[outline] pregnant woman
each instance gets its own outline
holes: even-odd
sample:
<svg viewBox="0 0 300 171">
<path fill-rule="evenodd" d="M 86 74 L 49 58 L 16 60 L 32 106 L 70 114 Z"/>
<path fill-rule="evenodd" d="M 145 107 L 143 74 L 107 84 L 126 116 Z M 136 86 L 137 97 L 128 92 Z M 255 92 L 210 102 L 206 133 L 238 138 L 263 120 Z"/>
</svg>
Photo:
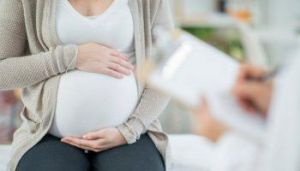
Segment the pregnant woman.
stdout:
<svg viewBox="0 0 300 171">
<path fill-rule="evenodd" d="M 168 29 L 172 29 L 170 12 L 167 0 L 3 0 L 0 9 L 0 89 L 6 90 L 19 88 L 23 89 L 22 98 L 25 107 L 21 114 L 22 126 L 14 133 L 13 154 L 8 167 L 8 171 L 63 171 L 67 170 L 78 171 L 162 171 L 168 168 L 167 137 L 162 131 L 157 118 L 168 102 L 168 97 L 162 95 L 136 79 L 138 74 L 135 70 L 140 70 L 146 57 L 150 57 L 153 39 L 152 30 L 158 26 Z"/>
</svg>

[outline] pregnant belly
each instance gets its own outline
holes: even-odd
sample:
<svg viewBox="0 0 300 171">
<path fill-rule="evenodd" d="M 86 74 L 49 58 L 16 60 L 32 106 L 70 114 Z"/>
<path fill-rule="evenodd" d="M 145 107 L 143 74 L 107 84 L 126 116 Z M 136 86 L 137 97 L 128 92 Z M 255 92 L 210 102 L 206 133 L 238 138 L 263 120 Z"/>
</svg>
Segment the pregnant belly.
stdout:
<svg viewBox="0 0 300 171">
<path fill-rule="evenodd" d="M 56 110 L 53 123 L 49 133 L 59 137 L 70 136 L 81 136 L 85 133 L 103 128 L 116 126 L 126 121 L 135 108 L 138 100 L 137 87 L 136 81 L 134 75 L 124 77 L 123 79 L 116 79 L 105 75 L 90 73 L 79 71 L 74 71 L 62 76 L 58 91 Z"/>
</svg>

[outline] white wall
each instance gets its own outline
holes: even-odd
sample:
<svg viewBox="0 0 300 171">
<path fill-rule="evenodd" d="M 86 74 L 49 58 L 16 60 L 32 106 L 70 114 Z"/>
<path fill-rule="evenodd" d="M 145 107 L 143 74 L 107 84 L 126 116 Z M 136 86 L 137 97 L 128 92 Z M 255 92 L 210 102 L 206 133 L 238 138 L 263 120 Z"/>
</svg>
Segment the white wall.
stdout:
<svg viewBox="0 0 300 171">
<path fill-rule="evenodd" d="M 261 4 L 263 5 L 262 11 L 264 16 L 263 23 L 262 27 L 267 27 L 267 28 L 279 30 L 279 32 L 291 33 L 295 32 L 296 27 L 300 22 L 300 0 L 261 0 Z M 280 42 L 276 41 L 277 42 L 270 42 L 266 45 L 268 53 L 270 57 L 270 62 L 274 65 L 276 65 L 287 59 L 288 52 L 295 48 L 293 42 L 283 42 L 285 41 Z"/>
<path fill-rule="evenodd" d="M 268 17 L 268 22 L 269 24 L 277 27 L 290 28 L 294 28 L 297 20 L 297 15 L 299 15 L 300 6 L 299 4 L 299 0 L 268 0 L 268 9 L 267 13 Z"/>
</svg>

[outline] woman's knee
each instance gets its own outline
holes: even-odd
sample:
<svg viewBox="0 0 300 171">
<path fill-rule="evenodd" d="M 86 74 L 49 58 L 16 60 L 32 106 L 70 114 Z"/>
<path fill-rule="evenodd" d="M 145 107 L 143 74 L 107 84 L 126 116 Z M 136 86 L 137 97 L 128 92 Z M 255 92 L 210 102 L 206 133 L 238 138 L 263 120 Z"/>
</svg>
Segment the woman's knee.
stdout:
<svg viewBox="0 0 300 171">
<path fill-rule="evenodd" d="M 42 140 L 27 152 L 24 155 L 19 162 L 16 170 L 19 171 L 54 171 L 52 170 L 59 171 L 71 170 L 74 171 L 89 171 L 89 163 L 86 157 L 83 152 L 77 149 L 66 144 L 61 143 L 59 139 L 50 135 L 46 135 Z"/>
<path fill-rule="evenodd" d="M 143 135 L 140 140 L 139 140 L 134 144 L 126 145 L 109 150 L 96 154 L 92 158 L 92 163 L 93 171 L 120 171 L 118 170 L 127 171 L 165 171 L 163 160 L 161 156 L 156 147 L 148 135 Z"/>
</svg>

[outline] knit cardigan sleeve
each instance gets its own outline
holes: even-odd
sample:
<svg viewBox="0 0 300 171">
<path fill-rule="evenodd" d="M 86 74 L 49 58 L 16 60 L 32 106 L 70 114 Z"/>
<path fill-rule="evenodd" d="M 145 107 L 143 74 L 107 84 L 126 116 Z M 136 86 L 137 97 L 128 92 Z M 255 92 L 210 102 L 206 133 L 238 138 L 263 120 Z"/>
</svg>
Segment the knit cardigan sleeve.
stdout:
<svg viewBox="0 0 300 171">
<path fill-rule="evenodd" d="M 47 51 L 36 54 L 25 56 L 28 47 L 23 7 L 21 0 L 2 0 L 0 8 L 0 90 L 9 90 L 19 88 L 23 88 L 31 86 L 43 81 L 51 77 L 64 72 L 68 69 L 72 70 L 75 68 L 77 53 L 77 47 L 74 45 L 60 46 L 53 48 L 51 48 Z"/>
<path fill-rule="evenodd" d="M 125 123 L 120 125 L 117 127 L 121 133 L 126 139 L 128 144 L 135 143 L 139 139 L 141 134 L 145 133 L 151 124 L 158 119 L 158 117 L 168 104 L 170 97 L 163 94 L 151 88 L 146 85 L 140 100 L 139 104 L 134 112 Z M 154 13 L 154 19 L 152 25 L 152 30 L 157 26 L 162 27 L 167 29 L 171 29 L 174 27 L 169 4 L 167 0 L 160 0 L 159 8 Z"/>
</svg>

